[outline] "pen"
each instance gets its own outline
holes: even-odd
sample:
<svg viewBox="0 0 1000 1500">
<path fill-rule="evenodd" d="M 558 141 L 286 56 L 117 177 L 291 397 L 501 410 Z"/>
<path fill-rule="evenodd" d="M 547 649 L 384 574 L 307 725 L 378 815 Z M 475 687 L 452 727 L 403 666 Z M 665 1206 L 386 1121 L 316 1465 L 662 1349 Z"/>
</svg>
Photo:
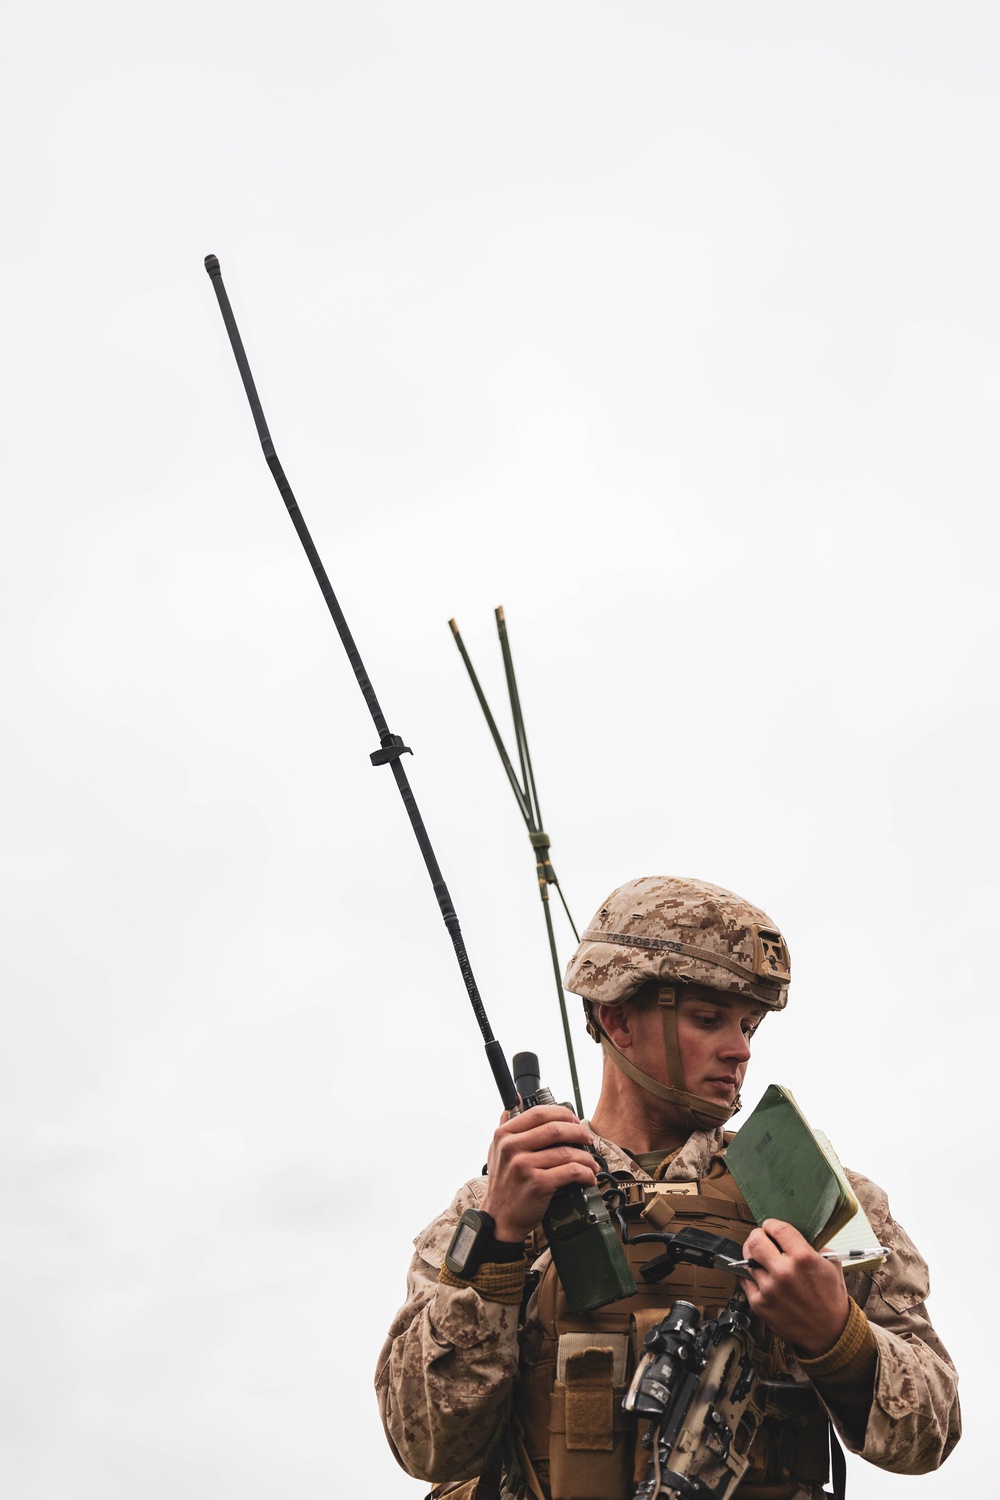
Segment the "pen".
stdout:
<svg viewBox="0 0 1000 1500">
<path fill-rule="evenodd" d="M 823 1251 L 819 1252 L 823 1258 L 843 1265 L 849 1265 L 851 1262 L 889 1255 L 891 1248 L 878 1245 L 866 1248 L 843 1251 Z M 756 1267 L 759 1263 L 753 1260 L 729 1261 L 725 1266 L 726 1270 L 739 1273 L 744 1273 Z"/>
<path fill-rule="evenodd" d="M 887 1256 L 890 1252 L 890 1248 L 879 1245 L 871 1247 L 838 1252 L 834 1251 L 819 1251 L 823 1258 L 842 1264 L 846 1264 L 853 1260 L 873 1258 L 879 1256 Z"/>
</svg>

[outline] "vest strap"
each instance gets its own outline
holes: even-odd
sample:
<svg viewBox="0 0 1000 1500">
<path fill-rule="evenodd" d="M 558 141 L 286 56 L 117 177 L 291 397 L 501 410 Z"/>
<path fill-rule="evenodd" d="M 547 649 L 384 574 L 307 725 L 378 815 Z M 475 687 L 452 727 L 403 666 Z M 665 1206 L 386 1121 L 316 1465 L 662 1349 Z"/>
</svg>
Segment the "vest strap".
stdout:
<svg viewBox="0 0 1000 1500">
<path fill-rule="evenodd" d="M 528 1454 L 521 1432 L 518 1427 L 513 1434 L 515 1450 L 523 1478 L 525 1479 L 531 1500 L 547 1500 L 546 1493 Z"/>
<path fill-rule="evenodd" d="M 638 1364 L 645 1352 L 644 1340 L 646 1335 L 664 1319 L 664 1310 L 662 1306 L 640 1307 L 632 1313 L 630 1321 L 634 1363 Z"/>
</svg>

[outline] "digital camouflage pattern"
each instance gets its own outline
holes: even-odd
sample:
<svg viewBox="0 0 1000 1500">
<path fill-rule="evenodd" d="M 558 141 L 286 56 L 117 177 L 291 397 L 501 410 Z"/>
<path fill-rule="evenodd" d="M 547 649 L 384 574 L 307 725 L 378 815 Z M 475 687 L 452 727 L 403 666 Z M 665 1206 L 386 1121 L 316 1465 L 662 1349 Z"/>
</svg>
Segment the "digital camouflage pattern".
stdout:
<svg viewBox="0 0 1000 1500">
<path fill-rule="evenodd" d="M 461 1215 L 468 1209 L 481 1207 L 487 1185 L 485 1177 L 471 1180 L 458 1193 L 450 1206 L 414 1240 L 415 1251 L 407 1278 L 407 1302 L 394 1318 L 376 1370 L 376 1387 L 383 1424 L 396 1459 L 407 1472 L 424 1479 L 467 1478 L 481 1473 L 510 1415 L 513 1385 L 518 1365 L 518 1308 L 483 1300 L 474 1289 L 440 1285 L 438 1275 Z"/>
<path fill-rule="evenodd" d="M 487 1182 L 479 1177 L 464 1185 L 448 1210 L 418 1236 L 408 1278 L 407 1301 L 394 1320 L 379 1360 L 375 1383 L 384 1426 L 394 1454 L 405 1471 L 424 1480 L 455 1483 L 481 1473 L 496 1452 L 511 1411 L 513 1388 L 520 1361 L 526 1368 L 531 1356 L 535 1298 L 529 1302 L 520 1341 L 514 1307 L 484 1301 L 473 1288 L 451 1288 L 438 1283 L 438 1272 L 462 1211 L 481 1204 Z M 930 1322 L 925 1305 L 929 1287 L 927 1267 L 910 1239 L 892 1217 L 885 1193 L 861 1175 L 847 1173 L 879 1239 L 892 1253 L 876 1271 L 848 1273 L 847 1288 L 870 1321 L 878 1352 L 875 1395 L 865 1433 L 852 1434 L 829 1412 L 847 1448 L 880 1467 L 898 1473 L 923 1473 L 937 1468 L 960 1437 L 956 1370 Z M 723 1144 L 722 1131 L 694 1132 L 666 1171 L 666 1182 L 699 1182 Z M 611 1171 L 627 1170 L 640 1180 L 649 1179 L 636 1162 L 608 1141 L 596 1141 Z M 802 1484 L 793 1500 L 820 1500 L 821 1487 Z M 527 1500 L 524 1488 L 505 1494 L 508 1500 Z M 541 1270 L 548 1261 L 547 1250 L 535 1265 Z"/>
<path fill-rule="evenodd" d="M 565 972 L 564 988 L 592 1003 L 624 1004 L 647 981 L 700 983 L 728 993 L 748 995 L 774 1010 L 785 1007 L 790 973 L 789 952 L 778 928 L 763 911 L 726 889 L 699 880 L 661 876 L 636 879 L 614 889 L 592 920 Z"/>
</svg>

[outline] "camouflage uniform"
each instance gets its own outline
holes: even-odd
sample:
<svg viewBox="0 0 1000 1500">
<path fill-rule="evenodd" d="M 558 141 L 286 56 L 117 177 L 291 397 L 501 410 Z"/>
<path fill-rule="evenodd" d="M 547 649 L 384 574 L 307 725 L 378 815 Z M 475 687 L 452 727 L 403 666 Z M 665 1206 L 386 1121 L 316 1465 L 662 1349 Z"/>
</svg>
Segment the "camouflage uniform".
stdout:
<svg viewBox="0 0 1000 1500">
<path fill-rule="evenodd" d="M 418 1236 L 408 1279 L 408 1300 L 394 1320 L 379 1360 L 376 1383 L 383 1423 L 395 1456 L 407 1473 L 430 1481 L 457 1481 L 480 1474 L 494 1456 L 511 1415 L 513 1390 L 519 1367 L 528 1367 L 536 1297 L 528 1301 L 524 1327 L 519 1332 L 516 1306 L 484 1300 L 474 1288 L 440 1285 L 437 1275 L 463 1210 L 482 1204 L 487 1180 L 477 1177 L 460 1190 L 450 1208 Z M 885 1193 L 866 1179 L 850 1173 L 851 1183 L 881 1242 L 893 1251 L 883 1266 L 873 1272 L 848 1273 L 847 1288 L 868 1317 L 877 1347 L 875 1394 L 865 1432 L 853 1434 L 829 1411 L 845 1446 L 881 1468 L 900 1473 L 923 1473 L 939 1467 L 961 1434 L 956 1375 L 952 1362 L 930 1323 L 924 1304 L 929 1286 L 926 1264 L 890 1213 Z M 667 1182 L 700 1182 L 722 1144 L 722 1129 L 693 1132 L 664 1175 Z M 640 1181 L 648 1178 L 636 1162 L 611 1143 L 597 1141 L 611 1171 L 629 1171 Z M 799 1484 L 794 1500 L 816 1500 L 823 1492 L 819 1485 Z M 524 1487 L 509 1493 L 522 1500 L 529 1493 Z M 545 1251 L 534 1268 L 542 1269 L 550 1257 Z M 805 1376 L 792 1362 L 797 1379 Z"/>
<path fill-rule="evenodd" d="M 572 1446 L 550 1395 L 554 1318 L 546 1301 L 551 1275 L 531 1292 L 520 1329 L 517 1316 L 524 1265 L 483 1264 L 470 1284 L 440 1270 L 462 1212 L 483 1204 L 487 1185 L 483 1177 L 466 1184 L 450 1208 L 418 1237 L 408 1279 L 408 1300 L 394 1321 L 375 1378 L 387 1437 L 404 1470 L 447 1486 L 482 1474 L 500 1453 L 502 1439 L 520 1419 L 542 1492 L 558 1458 L 560 1491 L 623 1494 L 622 1469 L 596 1466 L 597 1453 L 614 1445 L 575 1423 Z M 613 890 L 594 917 L 566 971 L 565 987 L 584 999 L 589 1029 L 613 1065 L 665 1108 L 665 1118 L 692 1132 L 660 1177 L 663 1184 L 700 1184 L 695 1197 L 702 1203 L 730 1179 L 719 1160 L 724 1124 L 737 1106 L 687 1092 L 676 1013 L 686 984 L 777 1011 L 786 1004 L 791 969 L 787 946 L 768 914 L 731 892 L 701 880 L 646 876 Z M 798 1362 L 762 1329 L 756 1352 L 767 1384 L 767 1361 L 801 1385 L 781 1392 L 812 1412 L 806 1429 L 820 1438 L 820 1452 L 798 1445 L 795 1413 L 783 1402 L 762 1423 L 761 1467 L 748 1469 L 737 1491 L 787 1500 L 819 1500 L 826 1430 L 809 1385 L 823 1401 L 846 1447 L 884 1469 L 906 1474 L 931 1471 L 943 1461 L 960 1434 L 955 1369 L 926 1317 L 927 1267 L 892 1217 L 883 1191 L 851 1173 L 851 1183 L 881 1243 L 892 1251 L 878 1270 L 850 1272 L 845 1280 L 854 1303 L 838 1344 L 817 1359 Z M 621 1006 L 652 985 L 663 1021 L 665 1078 L 641 1072 L 614 1044 L 600 1023 L 599 1005 Z M 610 1142 L 596 1143 L 609 1168 L 649 1182 L 640 1165 Z M 566 1467 L 556 1434 L 563 1434 L 562 1447 L 588 1459 Z M 673 1300 L 669 1282 L 663 1282 L 663 1316 Z M 551 1263 L 546 1250 L 532 1269 L 542 1271 Z M 616 1317 L 615 1304 L 593 1316 Z M 528 1490 L 505 1491 L 523 1500 Z"/>
</svg>

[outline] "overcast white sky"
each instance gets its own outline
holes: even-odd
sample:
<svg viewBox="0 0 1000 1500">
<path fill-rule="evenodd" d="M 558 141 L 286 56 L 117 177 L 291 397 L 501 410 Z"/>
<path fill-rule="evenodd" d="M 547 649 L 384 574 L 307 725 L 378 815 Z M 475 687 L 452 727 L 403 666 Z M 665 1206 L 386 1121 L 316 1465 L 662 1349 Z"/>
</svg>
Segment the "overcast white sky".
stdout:
<svg viewBox="0 0 1000 1500">
<path fill-rule="evenodd" d="M 853 1166 L 879 1180 L 933 1266 L 932 1314 L 961 1368 L 968 1435 L 941 1475 L 909 1481 L 851 1463 L 853 1500 L 980 1493 L 993 1463 L 996 1353 L 989 1350 L 998 921 L 996 518 L 1000 337 L 996 291 L 997 16 L 994 5 L 650 3 L 69 5 L 41 2 L 8 18 L 3 52 L 5 336 L 4 771 L 2 1467 L 10 1500 L 259 1500 L 361 1493 L 420 1500 L 381 1440 L 370 1377 L 416 1232 L 480 1166 L 499 1106 L 447 938 L 391 777 L 367 763 L 377 738 L 260 451 L 202 257 L 218 253 L 277 446 L 393 727 L 417 752 L 407 768 L 458 908 L 492 1023 L 509 1053 L 533 1047 L 558 1095 L 569 1091 L 530 847 L 446 625 L 455 614 L 497 711 L 505 706 L 492 609 L 505 604 L 553 858 L 579 923 L 625 878 L 692 873 L 742 891 L 780 922 L 794 954 L 792 1005 L 759 1034 L 747 1101 L 782 1081 Z M 597 1053 L 576 1025 L 587 1103 L 596 1099 Z"/>
</svg>

